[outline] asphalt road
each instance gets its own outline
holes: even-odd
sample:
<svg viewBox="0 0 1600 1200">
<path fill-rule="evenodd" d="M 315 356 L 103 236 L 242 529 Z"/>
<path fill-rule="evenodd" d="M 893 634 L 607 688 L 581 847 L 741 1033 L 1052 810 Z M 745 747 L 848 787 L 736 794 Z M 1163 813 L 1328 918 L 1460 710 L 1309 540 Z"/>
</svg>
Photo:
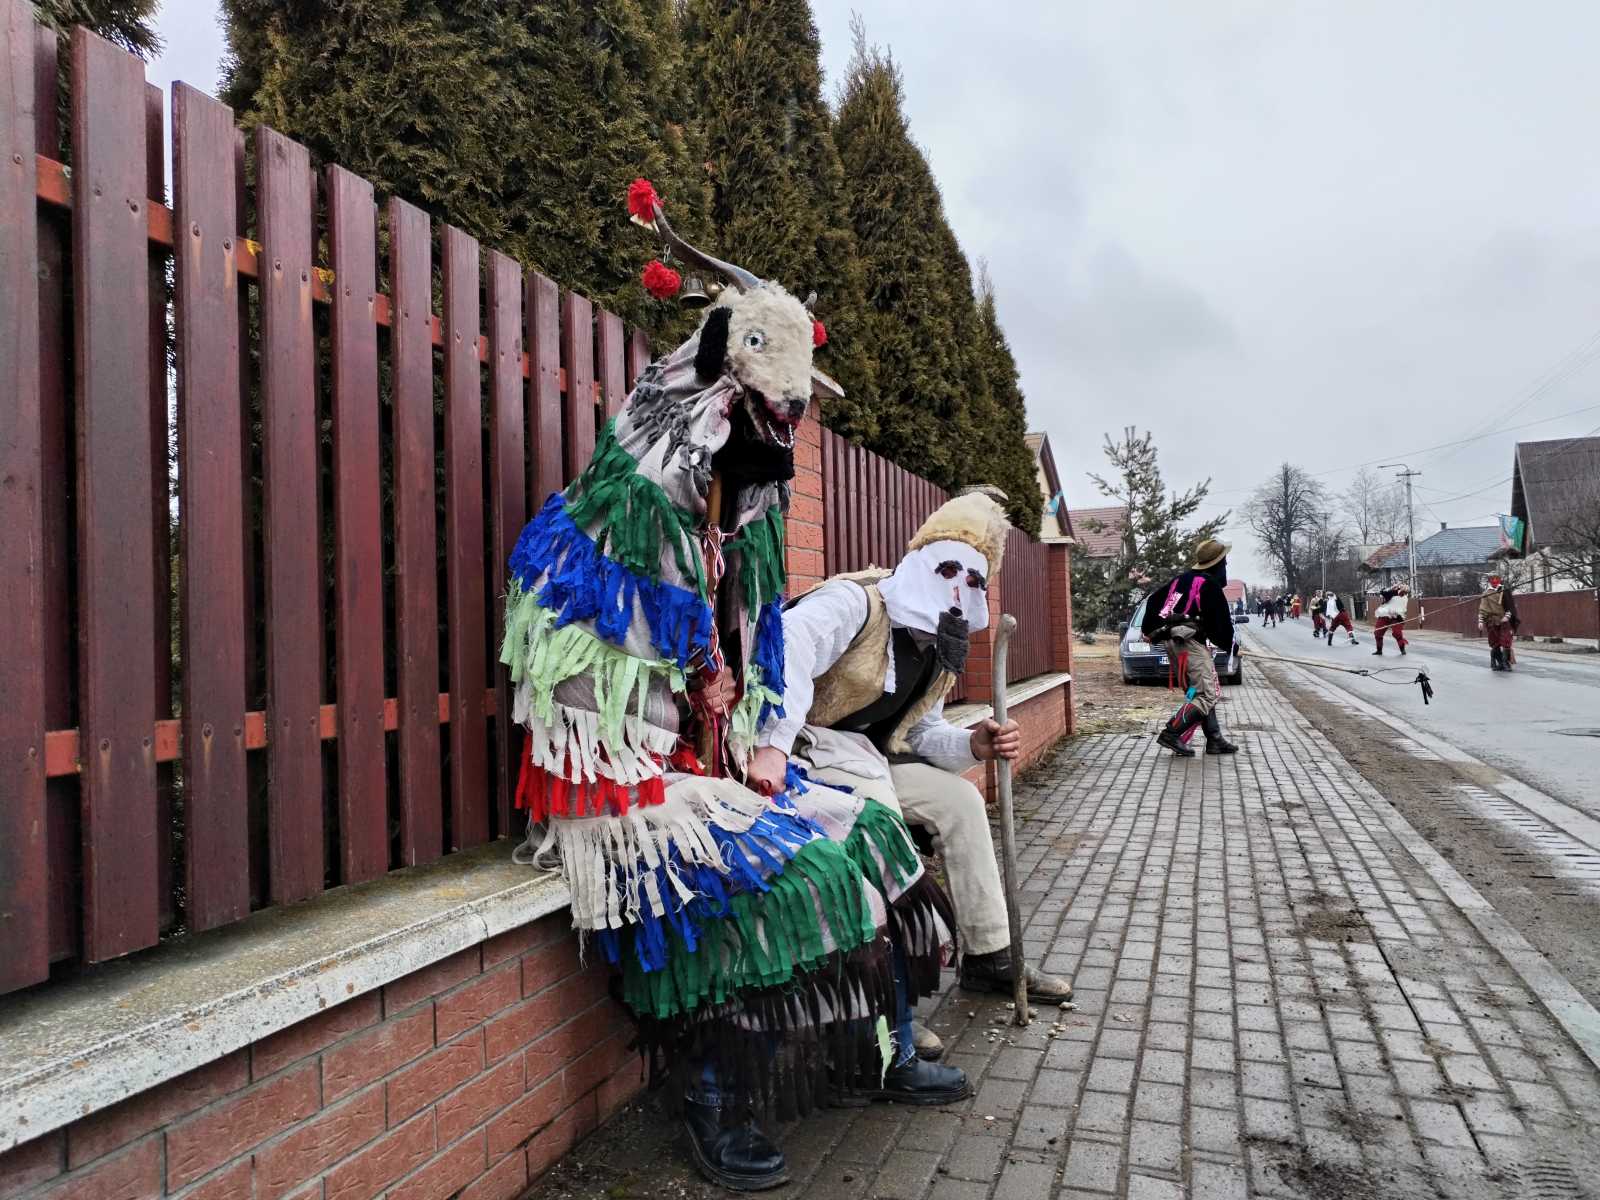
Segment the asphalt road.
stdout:
<svg viewBox="0 0 1600 1200">
<path fill-rule="evenodd" d="M 1342 630 L 1331 645 L 1313 638 L 1309 620 L 1289 621 L 1263 630 L 1253 618 L 1244 628 L 1247 648 L 1253 643 L 1274 654 L 1354 668 L 1409 668 L 1382 676 L 1388 680 L 1405 680 L 1418 666 L 1426 666 L 1436 695 L 1425 707 L 1418 687 L 1384 684 L 1373 678 L 1340 673 L 1327 678 L 1366 701 L 1442 739 L 1528 785 L 1599 818 L 1600 798 L 1594 785 L 1600 774 L 1600 655 L 1561 655 L 1520 650 L 1516 670 L 1507 674 L 1490 671 L 1485 643 L 1417 637 L 1404 658 L 1386 638 L 1384 657 L 1374 657 L 1371 633 L 1358 629 L 1359 644 L 1350 647 Z"/>
</svg>

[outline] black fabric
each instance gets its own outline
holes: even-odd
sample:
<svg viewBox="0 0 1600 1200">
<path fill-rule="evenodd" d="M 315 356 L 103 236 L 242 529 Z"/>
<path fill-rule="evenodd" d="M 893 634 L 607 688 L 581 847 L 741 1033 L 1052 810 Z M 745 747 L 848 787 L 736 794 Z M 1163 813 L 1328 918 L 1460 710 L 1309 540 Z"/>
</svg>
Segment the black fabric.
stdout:
<svg viewBox="0 0 1600 1200">
<path fill-rule="evenodd" d="M 727 347 L 732 310 L 724 306 L 713 309 L 702 326 L 695 359 L 696 374 L 702 381 L 711 382 L 721 375 L 726 358 Z"/>
<path fill-rule="evenodd" d="M 1216 569 L 1204 571 L 1190 569 L 1149 592 L 1140 630 L 1147 640 L 1165 640 L 1169 628 L 1178 624 L 1194 625 L 1203 637 L 1220 650 L 1232 649 L 1234 641 L 1234 628 L 1226 597 L 1218 580 Z M 1199 612 L 1181 616 L 1193 582 L 1196 578 L 1203 580 L 1199 596 Z M 1162 619 L 1160 612 L 1174 583 L 1176 583 L 1179 599 L 1173 617 Z"/>
<path fill-rule="evenodd" d="M 734 403 L 730 413 L 730 432 L 727 442 L 713 456 L 713 469 L 723 474 L 725 484 L 731 484 L 736 488 L 773 482 L 786 483 L 794 478 L 794 448 L 775 445 L 760 436 L 744 402 Z"/>
<path fill-rule="evenodd" d="M 882 695 L 867 705 L 833 724 L 834 729 L 863 733 L 881 749 L 893 732 L 902 717 L 927 691 L 937 668 L 935 645 L 920 646 L 907 628 L 894 628 L 891 640 L 891 651 L 894 655 L 895 690 Z"/>
</svg>

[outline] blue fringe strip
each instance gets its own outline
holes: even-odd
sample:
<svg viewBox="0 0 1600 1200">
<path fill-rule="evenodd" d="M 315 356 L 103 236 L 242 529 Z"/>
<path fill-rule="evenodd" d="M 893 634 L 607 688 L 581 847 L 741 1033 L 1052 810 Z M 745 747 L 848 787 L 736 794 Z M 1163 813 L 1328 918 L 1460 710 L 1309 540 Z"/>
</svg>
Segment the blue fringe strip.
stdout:
<svg viewBox="0 0 1600 1200">
<path fill-rule="evenodd" d="M 781 697 L 785 691 L 783 611 L 783 596 L 778 596 L 762 607 L 756 623 L 751 663 L 761 670 L 763 685 Z M 764 703 L 758 719 L 758 728 L 764 726 L 771 717 L 785 716 L 782 704 Z"/>
<path fill-rule="evenodd" d="M 688 903 L 680 902 L 663 865 L 656 868 L 657 885 L 667 910 L 661 917 L 642 909 L 637 922 L 619 930 L 598 930 L 593 937 L 610 965 L 620 964 L 627 939 L 642 971 L 665 970 L 672 949 L 668 931 L 675 933 L 686 951 L 697 952 L 703 925 L 727 916 L 730 898 L 742 892 L 768 892 L 770 878 L 782 872 L 789 861 L 810 841 L 827 836 L 819 826 L 799 814 L 785 796 L 776 798 L 747 831 L 737 834 L 712 825 L 711 833 L 718 844 L 727 873 L 706 866 L 684 864 L 674 847 L 669 854 L 672 870 L 696 893 Z M 791 767 L 789 785 L 805 790 Z"/>
<path fill-rule="evenodd" d="M 593 619 L 598 636 L 618 646 L 625 641 L 637 598 L 647 622 L 656 651 L 685 669 L 709 655 L 712 626 L 712 609 L 695 591 L 639 577 L 605 555 L 569 517 L 563 494 L 554 492 L 538 514 L 524 528 L 510 558 L 509 568 L 525 590 L 531 590 L 541 575 L 550 572 L 536 602 L 557 613 L 556 628 L 578 621 Z"/>
</svg>

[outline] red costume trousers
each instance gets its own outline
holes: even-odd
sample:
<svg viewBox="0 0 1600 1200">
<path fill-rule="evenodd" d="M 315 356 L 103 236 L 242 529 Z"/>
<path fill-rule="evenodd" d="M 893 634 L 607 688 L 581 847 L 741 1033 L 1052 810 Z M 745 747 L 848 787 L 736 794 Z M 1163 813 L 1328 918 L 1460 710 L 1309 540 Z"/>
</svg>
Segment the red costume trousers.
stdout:
<svg viewBox="0 0 1600 1200">
<path fill-rule="evenodd" d="M 1342 628 L 1353 637 L 1353 626 L 1348 612 L 1340 610 L 1328 623 L 1328 631 L 1330 635 L 1334 630 Z"/>
<path fill-rule="evenodd" d="M 1395 643 L 1403 649 L 1408 643 L 1404 635 L 1404 618 L 1398 617 L 1378 617 L 1374 625 L 1374 635 L 1377 649 L 1381 650 L 1383 646 L 1385 633 L 1388 629 L 1393 628 Z"/>
</svg>

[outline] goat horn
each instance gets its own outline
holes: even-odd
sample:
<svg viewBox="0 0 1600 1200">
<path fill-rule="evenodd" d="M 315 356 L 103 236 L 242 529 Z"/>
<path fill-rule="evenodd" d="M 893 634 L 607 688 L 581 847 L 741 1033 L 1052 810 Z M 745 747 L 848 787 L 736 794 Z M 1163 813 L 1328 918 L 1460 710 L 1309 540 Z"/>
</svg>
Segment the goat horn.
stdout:
<svg viewBox="0 0 1600 1200">
<path fill-rule="evenodd" d="M 761 286 L 761 279 L 743 268 L 716 258 L 685 242 L 671 227 L 659 203 L 654 206 L 654 223 L 658 232 L 670 248 L 686 261 L 692 262 L 726 277 L 742 292 Z"/>
</svg>

